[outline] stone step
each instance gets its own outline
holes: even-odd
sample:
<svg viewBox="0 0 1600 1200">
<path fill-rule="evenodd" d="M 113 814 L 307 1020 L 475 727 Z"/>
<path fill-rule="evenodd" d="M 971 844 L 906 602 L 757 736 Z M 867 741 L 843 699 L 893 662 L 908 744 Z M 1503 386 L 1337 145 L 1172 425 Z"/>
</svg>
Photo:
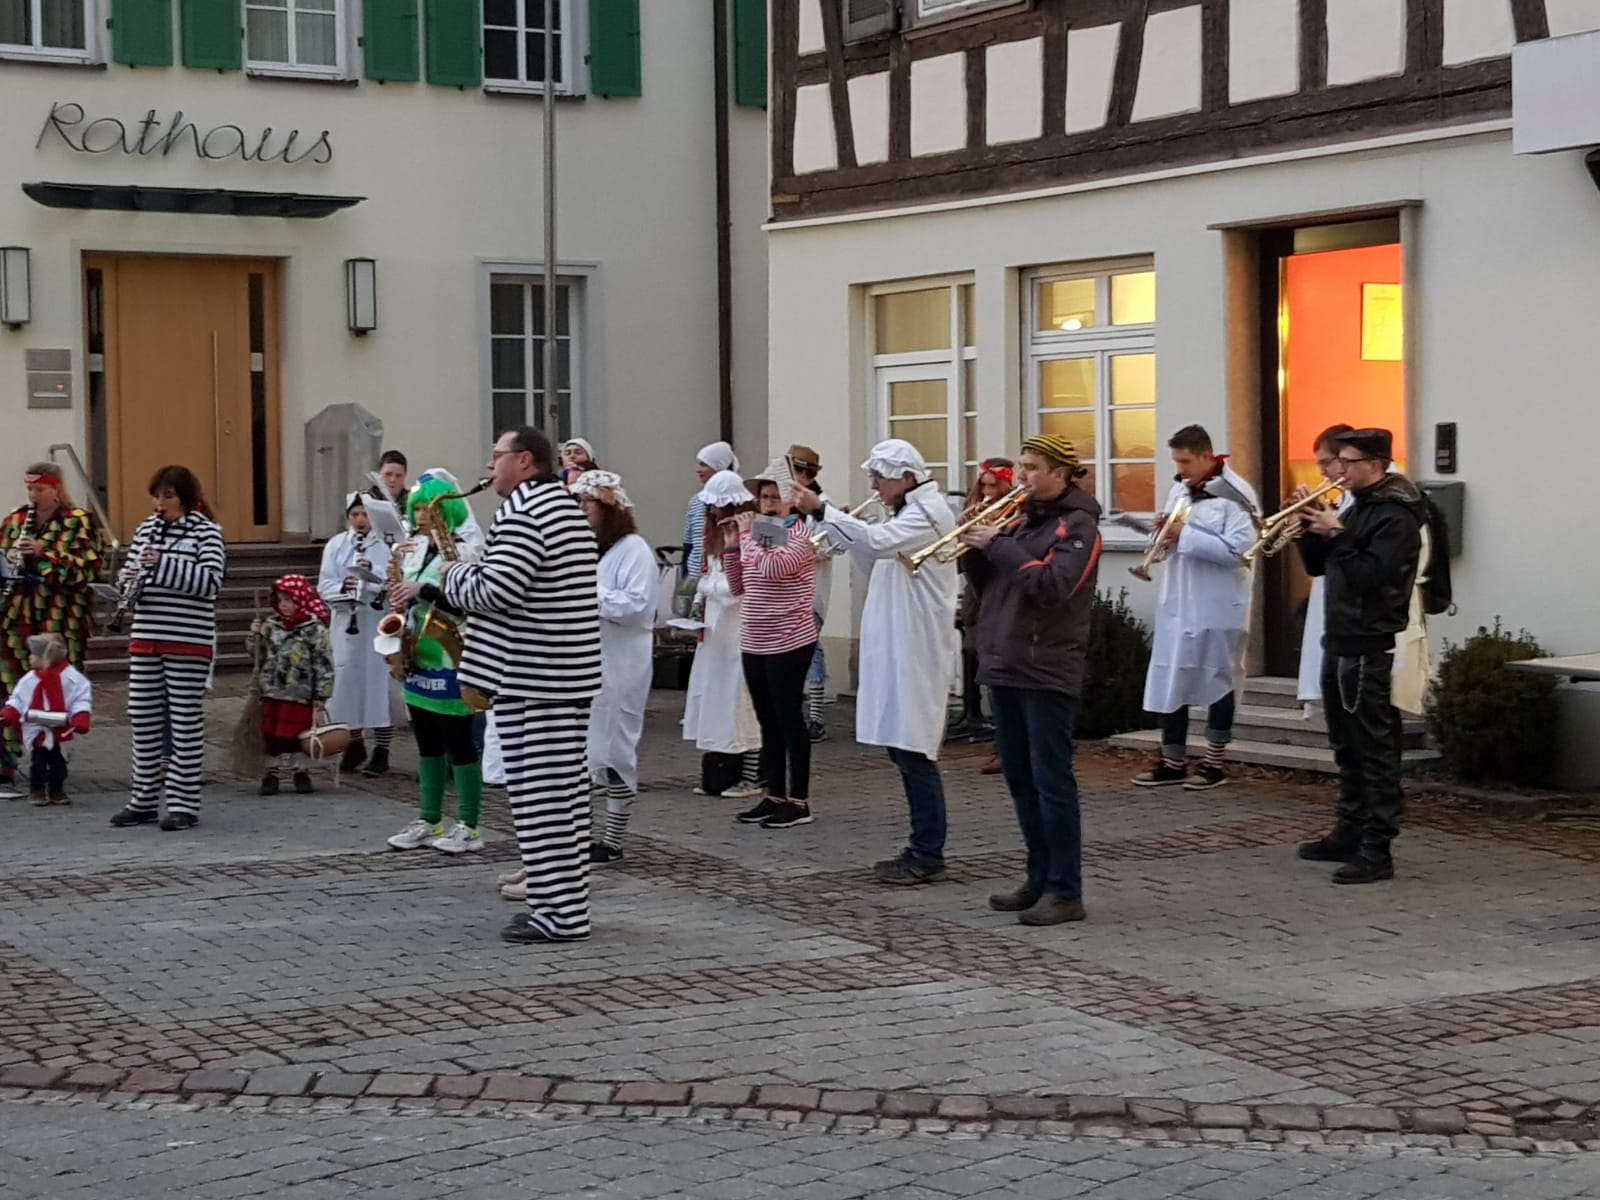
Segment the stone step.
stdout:
<svg viewBox="0 0 1600 1200">
<path fill-rule="evenodd" d="M 1236 709 L 1234 732 L 1237 739 L 1277 744 L 1323 747 L 1327 745 L 1327 727 L 1325 714 L 1319 705 L 1308 717 L 1303 708 L 1290 709 L 1244 703 Z M 1426 724 L 1419 718 L 1406 718 L 1403 723 L 1403 745 L 1407 748 L 1421 748 L 1426 742 Z M 1190 710 L 1191 730 L 1197 723 L 1203 728 L 1206 715 L 1206 709 L 1197 707 Z"/>
<path fill-rule="evenodd" d="M 1241 763 L 1325 774 L 1337 774 L 1337 768 L 1331 752 L 1325 744 L 1321 747 L 1279 744 L 1237 738 L 1228 746 L 1228 760 Z M 1140 730 L 1111 737 L 1108 744 L 1114 747 L 1148 752 L 1153 756 L 1160 751 L 1160 736 L 1157 730 Z M 1427 748 L 1412 748 L 1402 751 L 1402 770 L 1414 770 L 1437 761 L 1440 757 L 1437 751 Z M 1192 734 L 1188 746 L 1190 755 L 1197 757 L 1204 753 L 1205 746 L 1203 734 Z"/>
<path fill-rule="evenodd" d="M 1292 709 L 1300 709 L 1301 703 L 1297 696 L 1298 682 L 1294 677 L 1259 676 L 1247 679 L 1244 693 L 1243 702 L 1252 706 Z"/>
</svg>

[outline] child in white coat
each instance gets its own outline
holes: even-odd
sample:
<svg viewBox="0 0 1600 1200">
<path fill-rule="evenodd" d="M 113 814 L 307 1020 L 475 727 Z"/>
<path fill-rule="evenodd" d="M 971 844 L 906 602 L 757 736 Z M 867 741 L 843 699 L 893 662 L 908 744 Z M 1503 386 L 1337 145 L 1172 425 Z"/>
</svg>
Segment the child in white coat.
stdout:
<svg viewBox="0 0 1600 1200">
<path fill-rule="evenodd" d="M 88 679 L 67 661 L 67 646 L 60 634 L 48 633 L 27 638 L 30 671 L 21 679 L 0 713 L 0 723 L 19 729 L 24 750 L 31 754 L 30 801 L 35 806 L 71 804 L 65 790 L 67 771 L 66 745 L 77 735 L 87 734 L 90 730 L 92 690 Z"/>
</svg>

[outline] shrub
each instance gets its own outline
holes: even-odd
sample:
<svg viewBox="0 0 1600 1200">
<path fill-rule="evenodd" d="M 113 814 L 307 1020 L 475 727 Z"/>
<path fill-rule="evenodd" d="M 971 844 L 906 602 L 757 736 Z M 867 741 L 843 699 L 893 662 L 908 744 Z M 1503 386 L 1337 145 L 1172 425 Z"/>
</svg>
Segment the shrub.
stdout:
<svg viewBox="0 0 1600 1200">
<path fill-rule="evenodd" d="M 1097 592 L 1093 603 L 1090 636 L 1082 694 L 1083 702 L 1076 729 L 1078 737 L 1094 739 L 1149 726 L 1152 722 L 1143 709 L 1143 690 L 1152 647 L 1150 632 L 1128 607 L 1124 588 L 1113 599 Z"/>
<path fill-rule="evenodd" d="M 1543 782 L 1555 754 L 1558 713 L 1557 682 L 1554 678 L 1507 669 L 1505 664 L 1544 656 L 1544 651 L 1527 631 L 1506 632 L 1497 617 L 1492 631 L 1483 627 L 1461 644 L 1447 643 L 1427 703 L 1426 718 L 1429 732 L 1442 753 L 1444 768 L 1463 781 L 1499 780 L 1522 784 Z"/>
</svg>

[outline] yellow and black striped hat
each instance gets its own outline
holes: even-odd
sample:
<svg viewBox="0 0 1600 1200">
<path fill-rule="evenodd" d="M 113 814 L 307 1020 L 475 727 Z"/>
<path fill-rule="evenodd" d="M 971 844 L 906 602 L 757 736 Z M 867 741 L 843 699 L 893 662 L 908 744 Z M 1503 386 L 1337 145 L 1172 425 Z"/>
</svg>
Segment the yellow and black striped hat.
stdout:
<svg viewBox="0 0 1600 1200">
<path fill-rule="evenodd" d="M 1067 438 L 1053 434 L 1040 434 L 1026 439 L 1022 444 L 1022 450 L 1035 452 L 1059 464 L 1074 468 L 1078 467 L 1079 459 L 1073 443 Z"/>
</svg>

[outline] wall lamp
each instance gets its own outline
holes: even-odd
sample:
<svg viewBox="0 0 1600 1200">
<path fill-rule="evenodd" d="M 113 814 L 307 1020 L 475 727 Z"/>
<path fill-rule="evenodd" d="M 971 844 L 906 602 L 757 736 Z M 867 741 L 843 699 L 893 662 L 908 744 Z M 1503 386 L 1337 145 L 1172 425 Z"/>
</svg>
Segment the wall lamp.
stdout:
<svg viewBox="0 0 1600 1200">
<path fill-rule="evenodd" d="M 0 322 L 12 328 L 19 328 L 31 320 L 31 278 L 30 249 L 18 246 L 0 247 Z"/>
<path fill-rule="evenodd" d="M 345 277 L 347 308 L 347 322 L 349 330 L 357 336 L 363 336 L 377 328 L 376 261 L 369 258 L 353 258 L 345 261 Z"/>
</svg>

